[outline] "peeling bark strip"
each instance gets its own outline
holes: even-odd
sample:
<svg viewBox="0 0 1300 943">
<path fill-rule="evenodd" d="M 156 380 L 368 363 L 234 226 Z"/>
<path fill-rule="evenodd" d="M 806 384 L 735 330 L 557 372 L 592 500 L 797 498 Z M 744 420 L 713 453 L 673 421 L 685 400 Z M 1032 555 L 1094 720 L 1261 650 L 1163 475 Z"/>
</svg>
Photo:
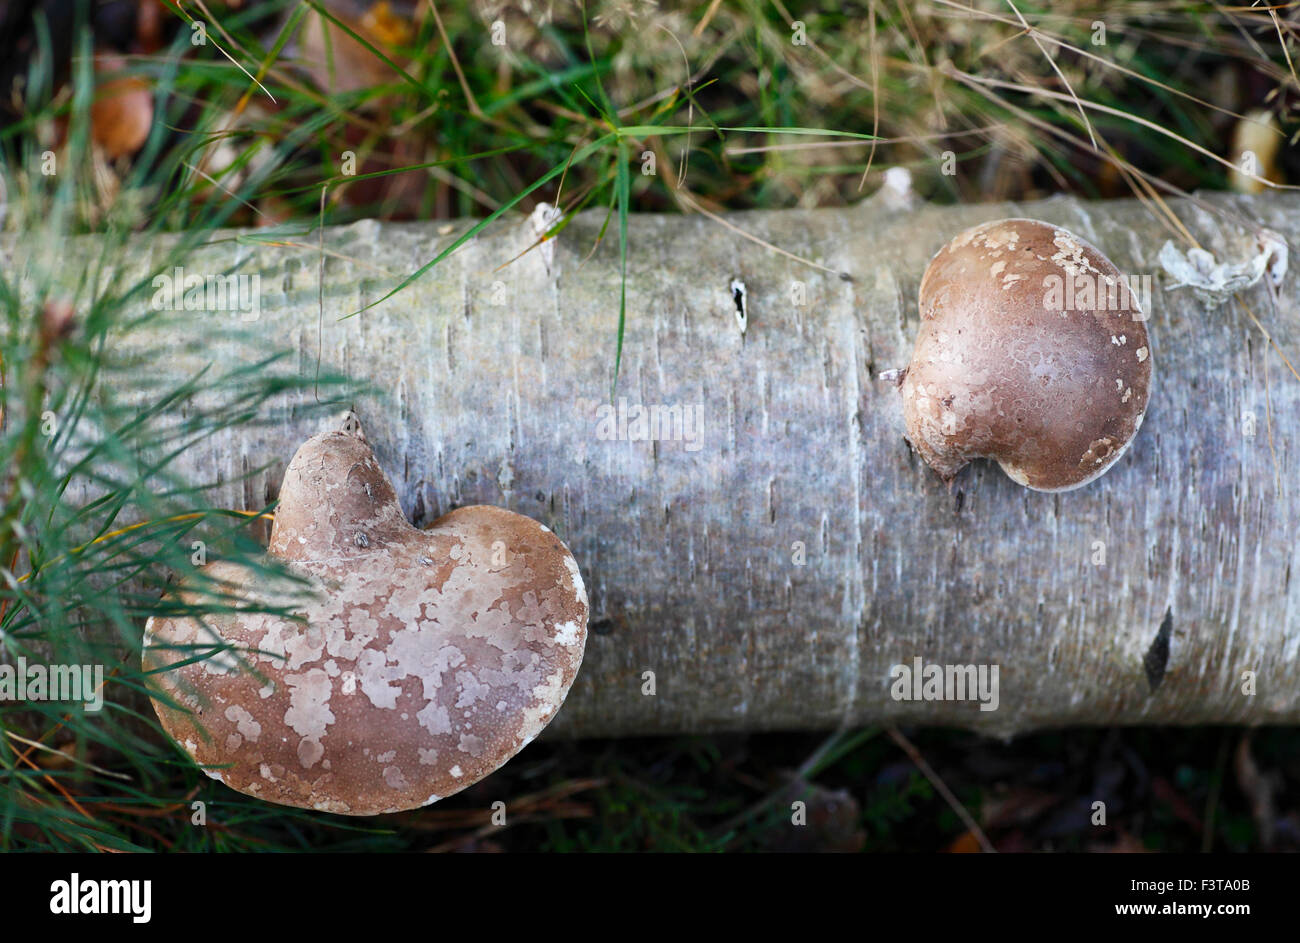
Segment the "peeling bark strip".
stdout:
<svg viewBox="0 0 1300 943">
<path fill-rule="evenodd" d="M 963 725 L 998 734 L 1076 723 L 1300 723 L 1300 589 L 1296 481 L 1300 468 L 1300 386 L 1237 305 L 1211 311 L 1157 277 L 1148 324 L 1157 374 L 1146 421 L 1128 453 L 1100 480 L 1068 494 L 1031 493 L 985 461 L 960 473 L 961 511 L 935 475 L 903 447 L 899 390 L 871 373 L 907 363 L 917 330 L 916 290 L 927 261 L 953 235 L 983 220 L 1025 215 L 1061 225 L 1101 248 L 1122 272 L 1159 274 L 1156 256 L 1168 233 L 1136 202 L 1085 204 L 1063 199 L 1036 204 L 926 208 L 904 215 L 871 203 L 843 210 L 743 213 L 731 218 L 747 232 L 853 278 L 847 282 L 774 254 L 700 217 L 638 216 L 630 224 L 626 341 L 617 393 L 635 403 L 704 408 L 702 448 L 688 452 L 685 442 L 598 438 L 596 407 L 608 401 L 618 307 L 617 248 L 607 239 L 586 262 L 602 218 L 583 214 L 552 242 L 550 265 L 535 251 L 496 271 L 536 239 L 519 221 L 488 231 L 385 304 L 343 321 L 454 239 L 437 224 L 360 224 L 327 231 L 323 361 L 388 390 L 389 403 L 356 405 L 405 509 L 424 523 L 461 504 L 500 504 L 550 525 L 573 550 L 591 595 L 593 629 L 583 667 L 553 727 L 577 735 L 834 726 L 842 721 Z M 260 331 L 267 345 L 296 347 L 304 373 L 316 370 L 318 312 L 313 251 L 222 243 L 188 260 L 187 270 L 221 272 L 237 260 L 262 279 Z M 195 479 L 231 481 L 243 468 L 285 462 L 316 427 L 292 418 L 266 435 L 218 437 L 182 459 Z M 999 709 L 983 712 L 972 702 L 892 700 L 891 665 L 999 665 Z M 1171 204 L 1201 244 L 1222 261 L 1245 255 L 1254 237 L 1190 203 Z M 1300 201 L 1292 194 L 1215 199 L 1293 241 L 1300 236 Z M 1249 302 L 1293 361 L 1300 362 L 1296 275 L 1287 276 L 1276 312 L 1259 288 Z M 1180 616 L 1156 691 L 1147 676 L 1153 629 L 1170 609 Z M 218 358 L 231 314 L 196 314 Z M 741 335 L 733 298 L 718 288 L 743 277 L 749 325 Z M 157 370 L 192 375 L 201 357 L 158 358 Z M 226 485 L 221 497 L 244 508 L 242 485 Z M 1257 673 L 1256 695 L 1241 693 L 1245 671 Z M 247 493 L 278 487 L 275 469 Z M 1277 477 L 1270 449 L 1266 369 Z"/>
</svg>

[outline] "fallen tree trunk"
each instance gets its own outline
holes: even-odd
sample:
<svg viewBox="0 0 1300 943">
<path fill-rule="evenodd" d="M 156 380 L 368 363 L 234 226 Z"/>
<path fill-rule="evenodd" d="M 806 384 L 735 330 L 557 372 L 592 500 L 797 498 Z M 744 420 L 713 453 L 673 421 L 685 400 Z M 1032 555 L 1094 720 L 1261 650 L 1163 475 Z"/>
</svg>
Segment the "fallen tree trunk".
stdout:
<svg viewBox="0 0 1300 943">
<path fill-rule="evenodd" d="M 218 274 L 237 260 L 261 281 L 261 318 L 251 325 L 268 346 L 296 347 L 303 372 L 334 368 L 386 390 L 390 402 L 356 407 L 408 513 L 420 524 L 465 503 L 503 504 L 560 532 L 579 560 L 591 596 L 593 625 L 584 665 L 554 730 L 582 736 L 820 727 L 881 721 L 965 726 L 1003 735 L 1045 726 L 1114 723 L 1294 723 L 1300 720 L 1300 522 L 1293 484 L 1300 467 L 1300 385 L 1238 304 L 1208 311 L 1184 291 L 1155 290 L 1149 326 L 1156 370 L 1148 418 L 1129 453 L 1098 482 L 1064 495 L 1029 492 L 984 462 L 962 472 L 951 492 L 905 446 L 897 391 L 877 374 L 907 362 L 917 327 L 916 290 L 928 258 L 955 233 L 983 219 L 1022 214 L 1061 224 L 1099 245 L 1125 273 L 1159 274 L 1155 255 L 1169 233 L 1138 203 L 1051 202 L 900 210 L 875 201 L 844 210 L 742 213 L 728 222 L 825 269 L 787 258 L 703 217 L 639 216 L 630 221 L 626 333 L 621 372 L 610 410 L 620 278 L 617 244 L 608 237 L 590 257 L 603 217 L 583 214 L 555 239 L 498 269 L 533 244 L 537 232 L 519 219 L 488 230 L 389 301 L 342 321 L 436 254 L 469 225 L 363 223 L 327 231 L 323 318 L 318 315 L 315 234 L 297 248 L 221 243 L 195 255 L 186 271 Z M 181 471 L 230 480 L 263 463 L 279 461 L 263 479 L 225 486 L 222 501 L 254 509 L 275 492 L 285 462 L 319 423 L 291 420 L 266 432 L 220 436 L 184 457 Z M 898 700 L 893 665 L 997 666 L 997 709 L 966 700 Z M 1171 205 L 1204 247 L 1227 259 L 1241 253 L 1246 231 L 1188 202 Z M 1273 310 L 1259 288 L 1248 299 L 1284 352 L 1300 352 L 1300 314 L 1290 276 Z M 1218 202 L 1293 241 L 1300 233 L 1300 201 L 1290 195 Z M 636 442 L 638 409 L 658 406 L 659 440 Z M 196 317 L 219 359 L 226 313 Z M 180 358 L 158 368 L 183 377 L 200 365 Z"/>
</svg>

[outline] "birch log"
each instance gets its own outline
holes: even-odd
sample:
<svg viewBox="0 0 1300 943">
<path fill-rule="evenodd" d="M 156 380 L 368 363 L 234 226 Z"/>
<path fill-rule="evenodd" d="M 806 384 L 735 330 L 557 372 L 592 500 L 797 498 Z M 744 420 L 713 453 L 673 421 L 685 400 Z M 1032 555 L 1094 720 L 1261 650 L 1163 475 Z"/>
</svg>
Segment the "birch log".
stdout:
<svg viewBox="0 0 1300 943">
<path fill-rule="evenodd" d="M 1136 201 L 1089 204 L 1061 198 L 1044 203 L 908 209 L 876 200 L 842 210 L 750 212 L 726 217 L 735 230 L 699 216 L 635 216 L 629 224 L 626 333 L 620 378 L 610 399 L 621 279 L 616 237 L 597 242 L 603 216 L 589 213 L 534 250 L 535 224 L 519 218 L 488 229 L 395 297 L 351 319 L 471 225 L 362 223 L 325 231 L 324 316 L 318 308 L 316 233 L 291 246 L 258 245 L 259 233 L 207 247 L 187 263 L 187 272 L 259 274 L 262 312 L 251 326 L 266 348 L 293 347 L 303 372 L 334 368 L 382 389 L 386 398 L 356 404 L 369 436 L 416 524 L 472 502 L 508 506 L 556 529 L 580 560 L 594 619 L 585 661 L 554 731 L 581 736 L 828 727 L 872 721 L 964 726 L 999 735 L 1070 724 L 1300 722 L 1300 518 L 1294 481 L 1300 469 L 1300 384 L 1239 303 L 1212 309 L 1163 284 L 1155 256 L 1172 231 Z M 902 436 L 899 395 L 878 373 L 907 363 L 917 326 L 916 289 L 928 259 L 951 236 L 974 223 L 1014 214 L 1056 222 L 1095 243 L 1126 273 L 1156 276 L 1149 322 L 1156 375 L 1147 419 L 1128 454 L 1100 480 L 1076 492 L 1042 495 L 1017 486 L 989 462 L 967 468 L 950 491 L 911 454 Z M 218 500 L 253 509 L 275 494 L 284 464 L 320 423 L 290 411 L 282 424 L 214 439 L 185 457 L 180 470 L 233 482 L 249 468 L 275 462 L 263 478 L 225 486 Z M 1300 238 L 1300 199 L 1289 194 L 1170 205 L 1202 246 L 1229 262 L 1254 252 L 1252 225 Z M 997 709 L 969 700 L 897 700 L 891 668 L 922 665 L 998 667 Z M 1292 275 L 1273 304 L 1262 286 L 1243 296 L 1284 353 L 1300 362 L 1300 314 Z M 637 407 L 700 422 L 635 442 Z M 234 357 L 221 340 L 232 314 L 205 312 L 193 323 L 212 338 L 202 357 Z M 188 376 L 203 358 L 171 357 L 158 370 Z M 756 243 L 737 230 L 817 264 L 820 269 Z M 140 247 L 142 273 L 164 247 Z"/>
</svg>

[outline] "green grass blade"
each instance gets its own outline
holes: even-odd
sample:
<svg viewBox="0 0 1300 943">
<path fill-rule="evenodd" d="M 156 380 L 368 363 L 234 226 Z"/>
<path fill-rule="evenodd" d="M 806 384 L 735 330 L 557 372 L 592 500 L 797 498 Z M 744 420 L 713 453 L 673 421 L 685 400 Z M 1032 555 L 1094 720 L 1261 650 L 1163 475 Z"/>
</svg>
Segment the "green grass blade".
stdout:
<svg viewBox="0 0 1300 943">
<path fill-rule="evenodd" d="M 562 173 L 569 164 L 558 164 L 491 214 L 477 223 L 431 260 L 417 270 L 380 298 L 345 317 L 355 316 L 385 301 L 418 279 L 457 249 L 515 206 L 525 197 Z M 606 144 L 615 135 L 610 133 L 581 148 L 569 163 L 577 164 Z"/>
<path fill-rule="evenodd" d="M 625 331 L 626 309 L 627 247 L 627 233 L 630 197 L 629 154 L 625 138 L 620 136 L 618 140 L 618 161 L 616 173 L 616 188 L 618 207 L 620 251 L 620 300 L 614 373 L 611 385 L 611 400 L 615 391 L 620 370 Z"/>
</svg>

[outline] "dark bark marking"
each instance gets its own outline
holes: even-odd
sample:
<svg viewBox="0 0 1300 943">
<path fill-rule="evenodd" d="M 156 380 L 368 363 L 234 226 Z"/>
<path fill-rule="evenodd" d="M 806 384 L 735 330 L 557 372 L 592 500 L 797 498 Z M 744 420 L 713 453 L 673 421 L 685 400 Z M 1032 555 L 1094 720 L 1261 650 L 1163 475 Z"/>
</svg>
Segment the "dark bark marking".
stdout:
<svg viewBox="0 0 1300 943">
<path fill-rule="evenodd" d="M 1170 650 L 1170 639 L 1172 632 L 1172 608 L 1168 608 L 1156 635 L 1143 659 L 1143 666 L 1151 693 L 1159 687 L 1166 673 Z"/>
</svg>

